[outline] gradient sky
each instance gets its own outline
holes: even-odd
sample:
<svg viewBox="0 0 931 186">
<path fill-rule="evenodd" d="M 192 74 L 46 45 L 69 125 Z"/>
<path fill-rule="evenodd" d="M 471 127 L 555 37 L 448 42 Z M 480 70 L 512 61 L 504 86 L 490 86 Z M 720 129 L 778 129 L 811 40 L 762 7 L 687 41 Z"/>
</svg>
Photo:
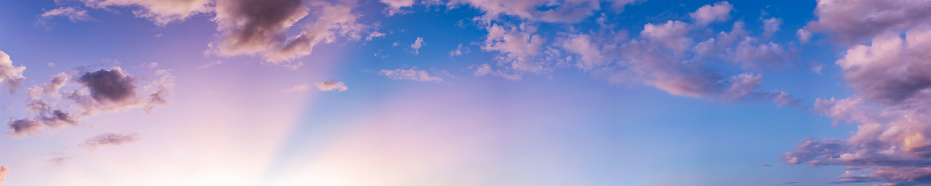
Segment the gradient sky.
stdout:
<svg viewBox="0 0 931 186">
<path fill-rule="evenodd" d="M 0 0 L 0 119 L 0 185 L 319 185 L 323 186 L 496 185 L 918 185 L 931 183 L 931 52 L 931 0 L 798 0 L 772 1 L 557 0 Z"/>
</svg>

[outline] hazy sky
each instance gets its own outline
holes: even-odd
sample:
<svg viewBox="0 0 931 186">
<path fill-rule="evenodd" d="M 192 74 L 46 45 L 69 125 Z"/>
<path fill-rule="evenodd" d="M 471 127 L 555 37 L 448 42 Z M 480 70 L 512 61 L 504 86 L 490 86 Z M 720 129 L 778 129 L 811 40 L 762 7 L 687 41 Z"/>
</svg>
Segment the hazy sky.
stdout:
<svg viewBox="0 0 931 186">
<path fill-rule="evenodd" d="M 748 1 L 585 0 L 0 0 L 0 120 L 0 184 L 7 186 L 32 185 L 276 185 L 366 186 L 455 185 L 821 185 L 831 183 L 854 185 L 931 185 L 931 0 L 822 0 Z"/>
</svg>

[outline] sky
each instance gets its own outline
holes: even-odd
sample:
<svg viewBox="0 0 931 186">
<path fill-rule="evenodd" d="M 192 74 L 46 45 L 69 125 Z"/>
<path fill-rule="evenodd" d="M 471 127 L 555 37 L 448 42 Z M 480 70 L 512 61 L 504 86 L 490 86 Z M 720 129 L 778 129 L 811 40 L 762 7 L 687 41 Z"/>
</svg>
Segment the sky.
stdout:
<svg viewBox="0 0 931 186">
<path fill-rule="evenodd" d="M 36 185 L 318 185 L 322 186 L 499 185 L 931 185 L 931 53 L 931 0 L 789 0 L 783 1 L 551 0 L 0 0 L 0 145 L 0 186 Z"/>
</svg>

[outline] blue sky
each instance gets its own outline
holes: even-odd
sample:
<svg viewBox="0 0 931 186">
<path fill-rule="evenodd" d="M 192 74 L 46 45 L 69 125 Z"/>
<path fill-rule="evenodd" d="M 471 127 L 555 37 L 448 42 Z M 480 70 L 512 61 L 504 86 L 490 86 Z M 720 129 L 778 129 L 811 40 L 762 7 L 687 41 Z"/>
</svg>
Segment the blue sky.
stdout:
<svg viewBox="0 0 931 186">
<path fill-rule="evenodd" d="M 194 0 L 190 1 L 98 0 L 38 1 L 0 0 L 0 87 L 3 124 L 0 140 L 0 184 L 7 185 L 821 185 L 831 183 L 849 185 L 917 185 L 931 183 L 929 108 L 931 97 L 931 55 L 931 24 L 930 3 L 919 1 L 794 0 L 790 1 L 518 0 Z"/>
</svg>

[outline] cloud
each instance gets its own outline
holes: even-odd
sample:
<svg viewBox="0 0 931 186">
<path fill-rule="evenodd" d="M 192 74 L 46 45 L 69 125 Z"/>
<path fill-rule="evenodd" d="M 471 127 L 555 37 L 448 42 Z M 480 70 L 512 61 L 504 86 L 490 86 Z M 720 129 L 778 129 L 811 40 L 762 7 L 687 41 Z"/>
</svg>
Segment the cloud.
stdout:
<svg viewBox="0 0 931 186">
<path fill-rule="evenodd" d="M 796 33 L 798 39 L 802 44 L 809 42 L 812 36 L 812 33 L 807 30 L 803 28 L 804 29 L 798 29 Z"/>
<path fill-rule="evenodd" d="M 547 70 L 545 60 L 537 60 L 539 54 L 543 53 L 545 40 L 541 36 L 534 34 L 536 28 L 526 25 L 522 25 L 518 27 L 512 26 L 503 26 L 494 24 L 486 28 L 488 34 L 485 39 L 484 44 L 481 48 L 486 51 L 498 52 L 500 54 L 496 58 L 500 65 L 505 67 L 505 68 L 518 74 L 526 72 L 533 73 L 540 73 Z"/>
<path fill-rule="evenodd" d="M 591 39 L 588 35 L 572 35 L 567 39 L 562 42 L 562 47 L 571 52 L 580 56 L 581 58 L 581 62 L 575 65 L 581 69 L 591 69 L 595 67 L 599 67 L 603 65 L 607 62 L 604 56 L 602 56 L 600 47 L 593 43 Z"/>
<path fill-rule="evenodd" d="M 307 90 L 311 87 L 309 85 L 305 84 L 301 84 L 299 85 L 295 85 L 295 86 L 282 90 L 285 92 L 302 92 Z"/>
<path fill-rule="evenodd" d="M 415 3 L 414 0 L 378 0 L 381 2 L 387 5 L 386 11 L 387 9 L 388 13 L 388 16 L 393 15 L 398 13 L 402 13 L 402 12 L 401 8 L 410 7 Z"/>
<path fill-rule="evenodd" d="M 156 70 L 154 74 L 159 77 L 142 87 L 136 85 L 138 78 L 125 74 L 120 67 L 115 67 L 109 70 L 101 70 L 81 73 L 80 75 L 71 75 L 64 73 L 56 74 L 48 83 L 30 88 L 30 97 L 32 101 L 24 108 L 30 116 L 20 119 L 7 120 L 7 123 L 11 130 L 6 134 L 17 137 L 41 134 L 42 130 L 47 127 L 55 128 L 66 126 L 76 125 L 82 120 L 102 112 L 111 112 L 125 109 L 140 108 L 147 113 L 151 113 L 155 107 L 167 104 L 174 85 L 174 77 L 166 70 Z M 64 90 L 60 89 L 70 84 L 79 88 Z"/>
<path fill-rule="evenodd" d="M 5 180 L 10 171 L 8 167 L 4 165 L 2 166 L 0 166 L 0 184 L 2 184 Z"/>
<path fill-rule="evenodd" d="M 693 42 L 692 38 L 686 36 L 691 29 L 688 24 L 680 21 L 674 21 L 670 20 L 663 24 L 657 24 L 647 23 L 644 27 L 640 34 L 641 36 L 658 43 L 665 47 L 674 51 L 682 51 L 689 48 Z"/>
<path fill-rule="evenodd" d="M 211 67 L 214 66 L 222 64 L 223 62 L 219 60 L 213 62 L 211 62 L 198 67 L 198 69 L 206 69 Z"/>
<path fill-rule="evenodd" d="M 217 23 L 221 39 L 210 44 L 208 52 L 224 56 L 249 55 L 261 54 L 266 61 L 277 64 L 312 54 L 313 49 L 318 43 L 334 43 L 337 36 L 347 37 L 354 40 L 360 39 L 360 32 L 367 27 L 355 22 L 358 16 L 352 13 L 352 9 L 349 5 L 315 2 L 305 5 L 299 0 L 219 0 L 216 4 L 216 16 L 213 20 Z M 303 28 L 298 35 L 291 37 L 286 36 L 286 32 L 300 20 L 308 16 L 312 8 L 316 18 L 313 23 Z"/>
<path fill-rule="evenodd" d="M 93 18 L 89 16 L 86 10 L 82 10 L 74 7 L 60 7 L 55 9 L 49 10 L 40 15 L 42 21 L 43 20 L 50 19 L 57 16 L 63 16 L 68 18 L 71 22 L 84 21 L 93 20 Z"/>
<path fill-rule="evenodd" d="M 415 54 L 419 54 L 419 49 L 425 44 L 422 37 L 418 37 L 415 41 L 415 42 L 410 45 L 410 48 L 413 49 L 413 53 Z"/>
<path fill-rule="evenodd" d="M 370 41 L 374 39 L 374 38 L 383 37 L 387 34 L 385 34 L 377 31 L 374 31 L 370 33 L 366 38 L 367 41 Z"/>
<path fill-rule="evenodd" d="M 764 24 L 764 32 L 762 36 L 764 38 L 769 38 L 774 34 L 780 30 L 780 27 L 783 21 L 779 18 L 768 18 L 770 19 L 765 19 L 763 20 Z"/>
<path fill-rule="evenodd" d="M 8 121 L 8 125 L 12 131 L 8 131 L 7 134 L 15 137 L 19 137 L 29 135 L 37 135 L 41 133 L 41 128 L 43 127 L 39 122 L 29 119 L 19 119 L 13 120 Z"/>
<path fill-rule="evenodd" d="M 902 34 L 891 31 L 876 35 L 870 44 L 857 45 L 848 49 L 843 57 L 835 63 L 841 68 L 846 83 L 850 84 L 854 91 L 854 96 L 842 99 L 818 99 L 815 103 L 815 112 L 833 118 L 835 124 L 841 121 L 859 124 L 856 132 L 846 139 L 816 138 L 807 138 L 798 143 L 794 150 L 782 154 L 783 161 L 789 164 L 807 164 L 811 166 L 820 166 L 833 165 L 846 166 L 849 171 L 839 176 L 835 183 L 882 182 L 891 185 L 931 184 L 931 168 L 927 167 L 931 162 L 931 116 L 931 79 L 926 75 L 931 73 L 931 61 L 925 60 L 930 57 L 927 51 L 931 50 L 931 23 L 909 28 Z"/>
<path fill-rule="evenodd" d="M 339 81 L 326 81 L 324 82 L 318 83 L 316 84 L 317 88 L 321 91 L 330 91 L 337 90 L 340 92 L 346 91 L 349 89 L 348 88 L 343 82 Z"/>
<path fill-rule="evenodd" d="M 108 133 L 104 133 L 91 138 L 85 140 L 80 146 L 91 149 L 95 149 L 100 146 L 109 145 L 120 145 L 125 143 L 129 143 L 138 140 L 138 134 L 124 134 Z"/>
<path fill-rule="evenodd" d="M 13 66 L 11 58 L 6 52 L 0 51 L 0 84 L 6 85 L 10 92 L 10 94 L 14 93 L 21 85 L 25 78 L 22 74 L 26 69 L 26 67 L 22 66 L 17 67 Z"/>
<path fill-rule="evenodd" d="M 422 70 L 417 70 L 415 66 L 414 68 L 408 69 L 396 69 L 390 70 L 384 69 L 379 71 L 379 74 L 395 80 L 409 80 L 425 82 L 429 82 L 440 83 L 444 81 L 443 78 L 431 75 L 427 72 Z"/>
<path fill-rule="evenodd" d="M 731 64 L 744 69 L 762 70 L 787 66 L 795 58 L 795 51 L 788 46 L 767 40 L 769 36 L 779 30 L 781 20 L 774 18 L 765 20 L 763 25 L 765 32 L 760 36 L 752 36 L 744 29 L 745 25 L 742 21 L 735 22 L 729 31 L 721 31 L 716 34 L 696 34 L 696 29 L 704 32 L 706 24 L 727 20 L 729 12 L 733 11 L 731 5 L 725 1 L 712 5 L 703 6 L 691 14 L 693 23 L 673 20 L 657 23 L 647 23 L 636 37 L 629 39 L 625 36 L 620 38 L 617 33 L 603 31 L 584 33 L 571 33 L 562 38 L 555 39 L 555 45 L 563 49 L 569 57 L 550 57 L 546 59 L 564 59 L 579 68 L 598 76 L 606 77 L 613 82 L 635 82 L 647 84 L 673 95 L 724 101 L 769 100 L 781 106 L 797 106 L 801 101 L 784 92 L 777 90 L 758 90 L 762 83 L 762 74 L 747 72 L 738 72 L 728 75 L 717 70 L 723 65 Z M 489 75 L 508 76 L 506 72 L 486 64 L 472 67 L 476 76 Z M 514 55 L 518 59 L 522 57 L 535 55 Z M 545 64 L 539 68 L 546 69 L 552 67 Z M 557 65 L 566 63 L 556 60 Z M 495 33 L 489 28 L 489 35 Z M 562 56 L 558 52 L 553 56 Z"/>
<path fill-rule="evenodd" d="M 110 70 L 98 70 L 100 71 L 86 73 L 78 78 L 77 82 L 86 87 L 87 87 L 90 92 L 91 97 L 95 100 L 102 103 L 123 104 L 132 100 L 135 96 L 136 89 L 133 78 L 127 76 L 123 73 L 121 68 L 114 68 Z"/>
<path fill-rule="evenodd" d="M 596 11 L 602 9 L 602 0 L 582 0 L 554 2 L 549 0 L 451 0 L 448 4 L 454 5 L 459 4 L 463 4 L 471 6 L 482 11 L 484 14 L 481 19 L 487 21 L 493 20 L 503 16 L 515 16 L 522 19 L 533 21 L 551 22 L 560 23 L 576 23 L 590 16 Z M 636 2 L 636 0 L 609 0 L 611 1 L 604 1 L 613 6 L 618 10 L 625 5 Z"/>
<path fill-rule="evenodd" d="M 926 75 L 931 73 L 931 61 L 927 60 L 930 56 L 927 51 L 931 51 L 931 24 L 914 28 L 907 31 L 904 38 L 897 34 L 889 33 L 878 36 L 874 38 L 871 45 L 859 45 L 851 47 L 842 58 L 835 63 L 842 68 L 845 81 L 871 101 L 875 101 L 890 104 L 896 104 L 915 96 L 931 87 L 931 76 Z"/>
<path fill-rule="evenodd" d="M 28 97 L 29 97 L 35 100 L 40 99 L 42 95 L 56 96 L 56 94 L 69 80 L 70 76 L 66 73 L 59 73 L 54 76 L 50 82 L 46 83 L 41 86 L 34 86 L 28 89 Z"/>
<path fill-rule="evenodd" d="M 159 26 L 163 26 L 174 21 L 182 21 L 192 16 L 203 13 L 212 12 L 211 0 L 161 0 L 157 1 L 145 0 L 81 0 L 87 7 L 107 9 L 113 7 L 131 7 L 135 10 L 132 11 L 135 16 L 149 19 Z"/>
<path fill-rule="evenodd" d="M 903 28 L 907 28 L 916 25 L 923 24 L 931 20 L 931 11 L 926 11 L 931 9 L 931 4 L 924 1 L 909 1 L 887 0 L 861 1 L 853 0 L 818 0 L 817 6 L 814 12 L 818 20 L 807 23 L 806 28 L 812 31 L 832 33 L 827 36 L 838 43 L 845 44 L 855 44 L 869 40 L 892 29 Z"/>
<path fill-rule="evenodd" d="M 461 42 L 457 47 L 457 48 L 449 52 L 450 56 L 460 56 L 465 53 L 469 53 L 470 52 L 470 48 L 466 47 L 463 47 L 463 45 Z"/>
<path fill-rule="evenodd" d="M 732 10 L 733 6 L 726 1 L 722 1 L 711 5 L 704 5 L 694 12 L 690 13 L 689 16 L 699 25 L 703 26 L 713 22 L 722 22 L 726 21 L 730 18 L 729 14 Z"/>
</svg>

